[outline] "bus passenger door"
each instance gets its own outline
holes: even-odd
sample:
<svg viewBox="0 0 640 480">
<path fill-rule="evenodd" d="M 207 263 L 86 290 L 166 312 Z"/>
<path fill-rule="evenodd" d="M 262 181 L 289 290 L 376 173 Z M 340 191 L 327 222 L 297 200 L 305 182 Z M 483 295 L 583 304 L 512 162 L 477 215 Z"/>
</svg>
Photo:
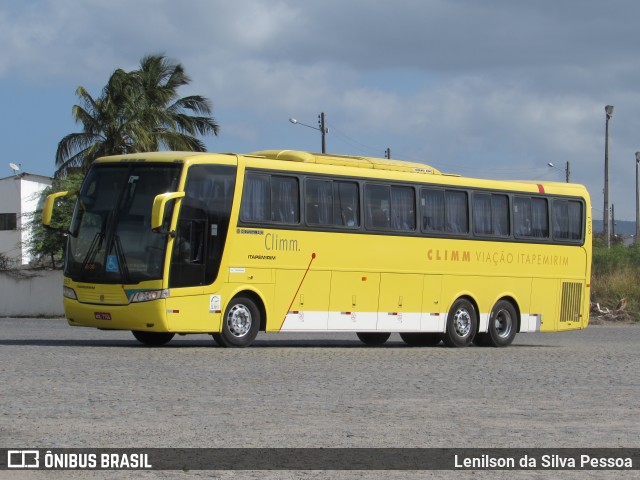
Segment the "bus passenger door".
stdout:
<svg viewBox="0 0 640 480">
<path fill-rule="evenodd" d="M 380 273 L 350 272 L 332 272 L 329 308 L 328 330 L 358 331 L 375 331 L 377 327 L 377 314 L 380 277 Z"/>
<path fill-rule="evenodd" d="M 421 314 L 423 287 L 423 275 L 411 274 L 386 274 L 381 274 L 377 330 L 385 332 L 397 332 L 402 331 L 415 332 L 420 331 Z"/>
</svg>

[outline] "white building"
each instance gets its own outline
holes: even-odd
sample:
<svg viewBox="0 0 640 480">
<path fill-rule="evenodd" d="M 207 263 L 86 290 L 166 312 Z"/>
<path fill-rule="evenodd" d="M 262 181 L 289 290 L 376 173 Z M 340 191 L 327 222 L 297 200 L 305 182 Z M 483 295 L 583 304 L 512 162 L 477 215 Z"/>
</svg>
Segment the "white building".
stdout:
<svg viewBox="0 0 640 480">
<path fill-rule="evenodd" d="M 18 173 L 9 177 L 0 178 L 0 253 L 11 261 L 16 266 L 28 264 L 31 260 L 29 253 L 23 246 L 30 236 L 30 231 L 22 226 L 37 209 L 41 191 L 52 185 L 52 178 L 44 176 L 26 173 Z"/>
</svg>

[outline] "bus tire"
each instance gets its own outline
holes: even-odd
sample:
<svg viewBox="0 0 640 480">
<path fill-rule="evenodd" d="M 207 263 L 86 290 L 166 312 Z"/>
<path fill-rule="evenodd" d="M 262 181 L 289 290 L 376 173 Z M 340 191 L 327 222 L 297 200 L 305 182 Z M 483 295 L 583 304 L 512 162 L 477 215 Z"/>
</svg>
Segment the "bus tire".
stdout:
<svg viewBox="0 0 640 480">
<path fill-rule="evenodd" d="M 361 342 L 369 346 L 379 346 L 384 344 L 388 340 L 390 336 L 390 332 L 357 332 L 357 335 Z"/>
<path fill-rule="evenodd" d="M 449 312 L 446 322 L 446 331 L 442 338 L 443 342 L 449 347 L 459 348 L 468 346 L 472 341 L 475 336 L 477 331 L 478 321 L 477 313 L 472 303 L 468 299 L 461 298 L 456 301 Z"/>
<path fill-rule="evenodd" d="M 440 343 L 442 339 L 442 335 L 440 333 L 430 332 L 406 332 L 400 334 L 401 339 L 409 346 L 434 346 Z"/>
<path fill-rule="evenodd" d="M 159 332 L 137 331 L 132 331 L 133 336 L 141 343 L 147 346 L 160 346 L 164 345 L 170 341 L 174 337 L 175 333 L 167 332 Z"/>
<path fill-rule="evenodd" d="M 512 343 L 517 333 L 517 314 L 513 304 L 505 300 L 499 300 L 492 310 L 489 319 L 488 331 L 486 335 L 485 343 L 487 346 L 500 347 L 506 347 Z"/>
<path fill-rule="evenodd" d="M 247 347 L 254 341 L 259 331 L 261 322 L 260 315 L 260 311 L 253 300 L 247 297 L 240 296 L 235 298 L 227 305 L 223 319 L 221 333 L 212 335 L 214 339 L 220 346 L 227 347 L 234 347 L 238 348 Z"/>
</svg>

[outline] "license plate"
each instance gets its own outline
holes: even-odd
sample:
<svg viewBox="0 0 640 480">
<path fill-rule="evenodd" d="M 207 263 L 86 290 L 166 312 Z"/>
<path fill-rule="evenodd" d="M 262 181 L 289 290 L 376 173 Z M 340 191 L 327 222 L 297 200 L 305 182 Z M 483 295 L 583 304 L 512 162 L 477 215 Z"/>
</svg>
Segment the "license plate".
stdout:
<svg viewBox="0 0 640 480">
<path fill-rule="evenodd" d="M 94 315 L 96 320 L 111 320 L 111 316 L 110 313 L 104 312 L 95 312 Z"/>
</svg>

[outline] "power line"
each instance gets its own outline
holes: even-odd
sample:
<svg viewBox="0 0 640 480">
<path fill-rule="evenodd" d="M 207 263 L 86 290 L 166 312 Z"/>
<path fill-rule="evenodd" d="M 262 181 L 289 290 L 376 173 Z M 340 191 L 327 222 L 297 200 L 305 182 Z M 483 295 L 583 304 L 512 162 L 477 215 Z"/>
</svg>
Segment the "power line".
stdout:
<svg viewBox="0 0 640 480">
<path fill-rule="evenodd" d="M 385 152 L 385 149 L 370 146 L 356 140 L 346 134 L 342 132 L 333 124 L 327 122 L 327 123 L 331 129 L 331 133 L 346 143 L 350 145 L 360 151 L 376 157 L 381 156 L 381 152 Z"/>
</svg>

